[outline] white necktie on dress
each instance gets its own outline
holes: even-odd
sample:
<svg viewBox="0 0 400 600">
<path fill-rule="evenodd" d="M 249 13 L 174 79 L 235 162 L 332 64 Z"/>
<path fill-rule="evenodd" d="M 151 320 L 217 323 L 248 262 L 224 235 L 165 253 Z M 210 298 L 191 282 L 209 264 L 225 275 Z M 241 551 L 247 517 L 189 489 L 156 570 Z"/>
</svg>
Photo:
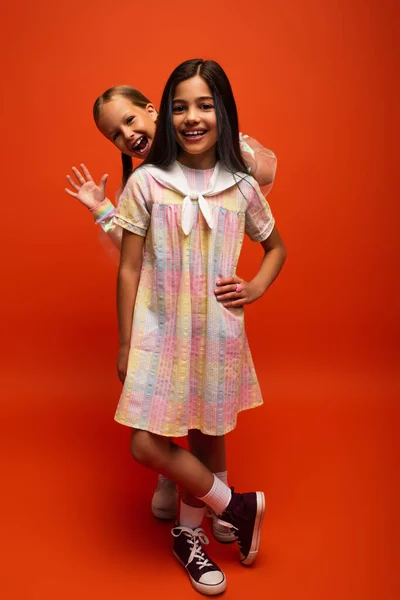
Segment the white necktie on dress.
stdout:
<svg viewBox="0 0 400 600">
<path fill-rule="evenodd" d="M 195 213 L 192 200 L 198 200 L 199 208 L 203 215 L 210 229 L 214 228 L 213 227 L 211 210 L 208 204 L 203 195 L 195 192 L 191 192 L 190 195 L 185 196 L 182 207 L 182 228 L 186 236 L 191 232 L 194 223 Z"/>
<path fill-rule="evenodd" d="M 182 207 L 182 229 L 185 235 L 189 235 L 194 225 L 195 213 L 193 201 L 197 200 L 201 212 L 210 229 L 214 228 L 211 208 L 204 197 L 216 195 L 236 184 L 244 178 L 250 180 L 248 174 L 239 172 L 234 174 L 228 171 L 218 162 L 217 163 L 207 188 L 204 192 L 191 191 L 183 171 L 178 162 L 176 162 L 170 167 L 166 168 L 162 168 L 151 165 L 145 165 L 141 168 L 145 169 L 155 179 L 162 185 L 167 188 L 177 192 L 184 196 Z"/>
</svg>

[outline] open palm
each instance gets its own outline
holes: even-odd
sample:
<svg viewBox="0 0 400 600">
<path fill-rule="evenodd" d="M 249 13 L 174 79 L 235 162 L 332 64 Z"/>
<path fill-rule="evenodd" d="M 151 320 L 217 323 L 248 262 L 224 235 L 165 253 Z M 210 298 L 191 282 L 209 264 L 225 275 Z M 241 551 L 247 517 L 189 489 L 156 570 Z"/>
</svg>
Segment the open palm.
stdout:
<svg viewBox="0 0 400 600">
<path fill-rule="evenodd" d="M 84 164 L 80 164 L 82 174 L 76 167 L 72 167 L 73 174 L 75 175 L 76 180 L 69 175 L 66 176 L 69 183 L 75 192 L 68 188 L 65 188 L 66 193 L 76 198 L 85 206 L 91 210 L 105 199 L 105 189 L 108 176 L 107 174 L 103 175 L 98 186 L 94 181 L 90 173 Z"/>
</svg>

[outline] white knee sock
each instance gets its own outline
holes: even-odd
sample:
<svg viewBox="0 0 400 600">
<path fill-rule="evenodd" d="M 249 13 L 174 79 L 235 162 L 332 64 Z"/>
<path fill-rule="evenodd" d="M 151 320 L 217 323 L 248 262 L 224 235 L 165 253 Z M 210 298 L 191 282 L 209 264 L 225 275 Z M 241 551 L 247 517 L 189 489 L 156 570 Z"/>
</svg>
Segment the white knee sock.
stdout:
<svg viewBox="0 0 400 600">
<path fill-rule="evenodd" d="M 195 529 L 201 526 L 204 517 L 205 511 L 205 507 L 200 508 L 191 506 L 186 504 L 181 500 L 180 505 L 179 524 L 184 527 Z"/>
<path fill-rule="evenodd" d="M 228 474 L 226 470 L 222 472 L 218 472 L 214 473 L 216 477 L 221 480 L 224 484 L 228 486 Z"/>
<path fill-rule="evenodd" d="M 232 495 L 230 488 L 214 474 L 214 482 L 209 492 L 204 496 L 199 498 L 214 510 L 217 515 L 221 515 L 227 507 L 231 499 Z"/>
</svg>

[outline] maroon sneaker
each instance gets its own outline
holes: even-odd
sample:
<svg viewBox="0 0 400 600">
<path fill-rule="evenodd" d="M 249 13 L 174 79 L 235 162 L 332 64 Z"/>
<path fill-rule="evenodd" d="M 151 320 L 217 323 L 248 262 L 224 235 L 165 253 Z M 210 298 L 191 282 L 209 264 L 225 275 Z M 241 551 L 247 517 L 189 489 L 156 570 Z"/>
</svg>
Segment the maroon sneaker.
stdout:
<svg viewBox="0 0 400 600">
<path fill-rule="evenodd" d="M 240 550 L 240 557 L 242 564 L 249 565 L 253 563 L 259 550 L 262 524 L 265 510 L 265 498 L 263 492 L 254 492 L 242 494 L 236 493 L 232 487 L 232 497 L 228 506 L 219 518 L 220 525 L 226 525 L 230 524 L 236 531 Z"/>
<path fill-rule="evenodd" d="M 226 590 L 226 579 L 224 574 L 219 568 L 207 555 L 204 550 L 202 544 L 207 545 L 209 541 L 202 528 L 192 529 L 178 525 L 173 528 L 171 532 L 174 537 L 174 546 L 173 551 L 176 558 L 186 570 L 194 588 L 201 593 L 207 595 L 215 595 L 220 594 Z"/>
</svg>

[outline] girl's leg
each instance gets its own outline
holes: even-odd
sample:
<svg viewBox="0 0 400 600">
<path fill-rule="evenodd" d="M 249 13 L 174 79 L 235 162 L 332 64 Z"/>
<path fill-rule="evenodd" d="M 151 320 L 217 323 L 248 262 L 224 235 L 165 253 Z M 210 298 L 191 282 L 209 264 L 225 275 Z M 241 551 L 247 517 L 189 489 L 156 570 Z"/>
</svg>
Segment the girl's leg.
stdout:
<svg viewBox="0 0 400 600">
<path fill-rule="evenodd" d="M 193 454 L 211 471 L 216 474 L 222 473 L 226 471 L 226 459 L 225 436 L 211 436 L 203 434 L 200 430 L 190 430 L 188 434 L 189 447 L 192 454 Z"/>
<path fill-rule="evenodd" d="M 190 430 L 188 434 L 188 441 L 191 454 L 200 460 L 202 464 L 206 466 L 212 473 L 218 473 L 226 470 L 225 465 L 225 441 L 223 436 L 207 436 L 203 434 L 198 430 Z M 182 495 L 182 500 L 187 505 L 199 508 L 206 505 L 184 488 Z"/>
<path fill-rule="evenodd" d="M 212 487 L 214 482 L 214 478 L 213 474 L 200 460 L 184 449 L 177 445 L 168 438 L 140 430 L 134 430 L 132 434 L 131 449 L 132 455 L 135 460 L 146 466 L 163 474 L 171 480 L 176 482 L 189 491 L 193 496 L 198 497 L 206 495 Z"/>
<path fill-rule="evenodd" d="M 212 436 L 203 434 L 200 430 L 189 430 L 188 437 L 190 451 L 222 481 L 227 485 L 226 457 L 225 436 Z M 217 541 L 226 544 L 234 543 L 237 539 L 233 529 L 219 524 L 217 515 L 213 511 L 209 511 L 205 514 L 212 518 L 212 532 Z M 183 494 L 182 498 L 184 503 L 194 506 L 192 498 L 186 498 Z"/>
<path fill-rule="evenodd" d="M 191 580 L 192 585 L 200 592 L 207 595 L 213 595 L 221 593 L 226 589 L 226 579 L 224 574 L 219 568 L 208 556 L 202 546 L 209 542 L 200 526 L 202 521 L 204 504 L 195 497 L 203 494 L 208 489 L 212 488 L 214 476 L 197 458 L 165 437 L 158 436 L 145 431 L 134 430 L 132 437 L 131 450 L 134 458 L 142 464 L 160 472 L 172 480 L 189 489 L 194 498 L 185 492 L 187 499 L 199 507 L 183 504 L 181 512 L 182 521 L 171 530 L 174 537 L 173 551 L 176 557 L 184 567 Z"/>
<path fill-rule="evenodd" d="M 212 436 L 206 435 L 198 430 L 190 430 L 188 436 L 190 452 L 195 456 L 211 471 L 227 485 L 227 478 L 225 452 L 225 440 L 224 436 Z M 157 487 L 153 495 L 152 502 L 152 509 L 153 515 L 159 519 L 170 520 L 176 518 L 177 496 L 177 491 L 175 483 L 161 475 L 158 479 Z M 217 525 L 215 518 L 213 532 L 217 539 L 222 542 L 227 543 L 235 541 L 235 537 L 230 530 Z M 188 514 L 187 506 L 199 508 L 205 505 L 186 490 L 182 491 L 182 500 L 185 505 L 184 510 L 185 514 Z M 194 519 L 199 518 L 199 511 L 193 511 Z"/>
<path fill-rule="evenodd" d="M 264 496 L 262 492 L 251 492 L 247 494 L 240 494 L 233 492 L 193 455 L 175 444 L 168 439 L 143 430 L 134 430 L 132 436 L 131 450 L 134 458 L 142 464 L 165 475 L 188 490 L 190 494 L 203 501 L 219 515 L 221 515 L 221 520 L 231 524 L 236 530 L 241 551 L 241 559 L 244 564 L 249 564 L 254 561 L 259 548 L 261 527 L 265 508 Z"/>
</svg>

